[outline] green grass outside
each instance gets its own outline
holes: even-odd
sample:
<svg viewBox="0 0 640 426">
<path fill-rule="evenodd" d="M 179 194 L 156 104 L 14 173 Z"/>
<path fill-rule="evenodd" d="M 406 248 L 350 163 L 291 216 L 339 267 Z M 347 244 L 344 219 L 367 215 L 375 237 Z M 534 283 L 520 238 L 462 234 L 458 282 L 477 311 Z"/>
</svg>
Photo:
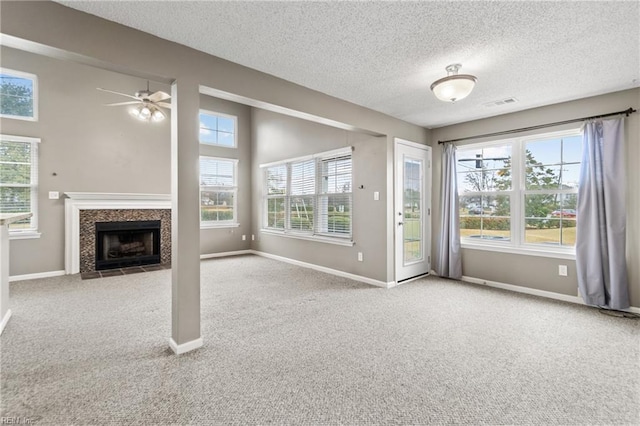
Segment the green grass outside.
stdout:
<svg viewBox="0 0 640 426">
<path fill-rule="evenodd" d="M 525 243 L 553 243 L 558 244 L 560 236 L 560 229 L 557 228 L 553 229 L 525 229 Z M 482 231 L 479 229 L 461 229 L 460 232 L 461 237 L 467 237 L 475 235 L 497 236 L 506 237 L 510 237 L 510 232 L 501 230 L 486 230 Z M 562 239 L 563 245 L 575 245 L 576 237 L 576 227 L 571 227 L 569 228 L 562 228 Z"/>
</svg>

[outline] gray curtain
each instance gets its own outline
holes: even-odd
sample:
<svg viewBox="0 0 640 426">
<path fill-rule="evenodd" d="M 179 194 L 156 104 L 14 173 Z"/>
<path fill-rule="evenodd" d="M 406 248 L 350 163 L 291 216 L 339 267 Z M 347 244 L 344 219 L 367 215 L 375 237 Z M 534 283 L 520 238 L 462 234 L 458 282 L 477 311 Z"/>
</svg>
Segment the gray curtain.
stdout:
<svg viewBox="0 0 640 426">
<path fill-rule="evenodd" d="M 627 272 L 625 255 L 626 235 L 626 226 L 624 130 L 624 117 L 612 120 L 586 122 L 583 132 L 583 153 L 578 198 L 577 221 L 576 260 L 579 290 L 586 304 L 614 309 L 624 309 L 629 307 Z"/>
<path fill-rule="evenodd" d="M 456 174 L 456 147 L 451 142 L 444 146 L 442 157 L 441 196 L 441 221 L 439 241 L 436 263 L 436 271 L 440 276 L 456 279 L 461 279 L 462 275 L 461 253 L 459 227 L 459 219 L 458 196 Z"/>
</svg>

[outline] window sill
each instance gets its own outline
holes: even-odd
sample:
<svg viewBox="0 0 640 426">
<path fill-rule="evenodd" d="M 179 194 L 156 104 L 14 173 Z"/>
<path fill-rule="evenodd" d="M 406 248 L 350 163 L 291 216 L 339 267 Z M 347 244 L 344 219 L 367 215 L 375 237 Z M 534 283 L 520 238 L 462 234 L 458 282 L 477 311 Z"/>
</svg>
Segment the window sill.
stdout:
<svg viewBox="0 0 640 426">
<path fill-rule="evenodd" d="M 201 142 L 199 142 L 201 146 L 207 146 L 217 148 L 233 149 L 237 149 L 237 146 L 219 145 L 221 144 L 210 143 L 199 141 Z"/>
<path fill-rule="evenodd" d="M 575 250 L 571 249 L 564 250 L 555 248 L 548 248 L 548 249 L 529 247 L 517 247 L 495 244 L 483 243 L 485 244 L 480 244 L 463 241 L 460 246 L 464 249 L 479 250 L 498 252 L 521 255 L 535 256 L 562 259 L 575 260 Z"/>
<path fill-rule="evenodd" d="M 39 239 L 41 237 L 41 233 L 36 231 L 30 231 L 26 232 L 9 232 L 9 240 L 35 239 Z"/>
<path fill-rule="evenodd" d="M 266 229 L 262 229 L 261 233 L 296 239 L 298 239 L 324 243 L 351 247 L 355 245 L 353 241 L 349 239 L 345 239 L 334 237 L 330 237 L 315 235 L 311 235 L 299 234 L 275 230 Z"/>
<path fill-rule="evenodd" d="M 31 116 L 20 116 L 5 114 L 0 114 L 0 118 L 6 119 L 19 120 L 25 121 L 36 122 L 38 121 L 37 117 Z"/>
<path fill-rule="evenodd" d="M 230 228 L 235 228 L 240 226 L 240 224 L 238 223 L 206 223 L 206 222 L 200 224 L 200 229 L 209 229 Z"/>
</svg>

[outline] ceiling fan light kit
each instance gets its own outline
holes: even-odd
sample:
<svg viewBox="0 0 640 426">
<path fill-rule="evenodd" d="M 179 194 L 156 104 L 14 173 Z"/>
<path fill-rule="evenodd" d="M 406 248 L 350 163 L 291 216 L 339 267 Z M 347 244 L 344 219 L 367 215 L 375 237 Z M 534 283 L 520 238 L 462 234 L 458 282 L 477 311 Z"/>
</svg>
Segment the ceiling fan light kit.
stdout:
<svg viewBox="0 0 640 426">
<path fill-rule="evenodd" d="M 461 68 L 462 64 L 452 64 L 446 67 L 447 76 L 435 81 L 430 87 L 436 97 L 440 100 L 452 103 L 465 98 L 471 93 L 477 80 L 476 76 L 465 74 L 458 74 L 458 70 Z"/>
<path fill-rule="evenodd" d="M 147 105 L 145 104 L 134 107 L 130 109 L 130 114 L 136 118 L 142 121 L 148 121 L 159 122 L 165 120 L 166 116 L 161 110 L 153 105 Z"/>
</svg>

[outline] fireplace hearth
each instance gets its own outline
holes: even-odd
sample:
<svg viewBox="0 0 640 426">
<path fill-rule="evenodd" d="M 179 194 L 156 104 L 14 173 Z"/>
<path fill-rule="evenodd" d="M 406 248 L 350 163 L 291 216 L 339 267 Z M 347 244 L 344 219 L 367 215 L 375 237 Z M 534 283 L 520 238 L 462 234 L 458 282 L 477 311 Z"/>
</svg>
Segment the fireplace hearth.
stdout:
<svg viewBox="0 0 640 426">
<path fill-rule="evenodd" d="M 161 263 L 160 242 L 161 220 L 147 220 L 145 221 L 127 221 L 95 222 L 95 271 L 102 270 L 156 264 Z"/>
</svg>

